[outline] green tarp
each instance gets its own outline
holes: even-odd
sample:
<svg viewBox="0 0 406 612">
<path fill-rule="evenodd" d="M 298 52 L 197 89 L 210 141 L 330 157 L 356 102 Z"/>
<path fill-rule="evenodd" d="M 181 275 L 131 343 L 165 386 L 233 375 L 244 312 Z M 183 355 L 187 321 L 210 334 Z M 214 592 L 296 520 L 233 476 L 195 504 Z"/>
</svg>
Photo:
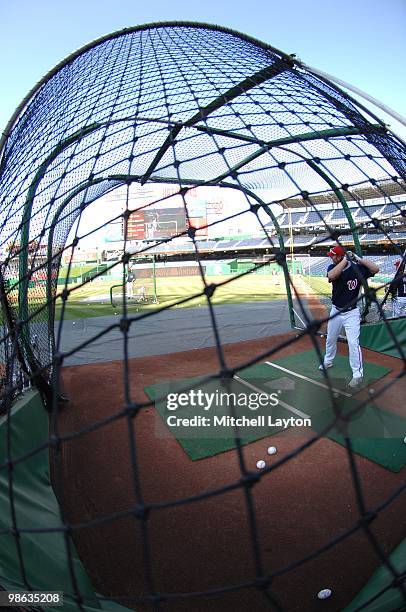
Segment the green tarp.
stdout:
<svg viewBox="0 0 406 612">
<path fill-rule="evenodd" d="M 361 346 L 372 350 L 398 358 L 403 358 L 395 343 L 393 338 L 388 329 L 388 325 L 391 329 L 393 334 L 402 350 L 406 355 L 406 318 L 400 318 L 386 321 L 382 321 L 375 323 L 361 325 L 360 342 Z"/>
<path fill-rule="evenodd" d="M 31 456 L 14 465 L 12 472 L 12 488 L 17 529 L 40 530 L 34 533 L 21 533 L 19 538 L 25 575 L 28 583 L 34 591 L 64 591 L 63 610 L 67 612 L 79 609 L 72 596 L 73 592 L 68 564 L 67 550 L 63 531 L 45 531 L 54 528 L 59 529 L 63 528 L 59 507 L 50 482 L 49 459 L 49 449 L 46 445 L 42 450 L 34 452 Z M 12 407 L 10 420 L 5 416 L 0 417 L 0 481 L 0 586 L 7 591 L 22 591 L 27 590 L 22 577 L 15 536 L 10 531 L 13 526 L 10 500 L 9 471 L 7 464 L 8 438 L 10 442 L 10 459 L 14 462 L 48 442 L 48 417 L 37 391 L 30 391 Z M 72 564 L 79 592 L 88 604 L 83 605 L 84 612 L 93 612 L 106 608 L 100 605 L 72 542 L 70 542 Z M 109 610 L 124 611 L 128 609 L 111 602 L 108 607 Z M 61 607 L 47 607 L 47 610 L 61 611 Z"/>
<path fill-rule="evenodd" d="M 362 608 L 363 612 L 401 612 L 406 610 L 406 604 L 399 589 L 393 587 L 389 588 L 379 597 L 376 600 L 365 607 L 363 607 L 367 601 L 386 588 L 391 584 L 393 577 L 386 567 L 382 565 L 374 573 L 366 585 L 349 605 L 342 612 L 353 612 Z M 390 562 L 399 574 L 405 574 L 406 570 L 406 540 L 403 540 L 401 544 L 394 550 L 390 556 Z"/>
</svg>

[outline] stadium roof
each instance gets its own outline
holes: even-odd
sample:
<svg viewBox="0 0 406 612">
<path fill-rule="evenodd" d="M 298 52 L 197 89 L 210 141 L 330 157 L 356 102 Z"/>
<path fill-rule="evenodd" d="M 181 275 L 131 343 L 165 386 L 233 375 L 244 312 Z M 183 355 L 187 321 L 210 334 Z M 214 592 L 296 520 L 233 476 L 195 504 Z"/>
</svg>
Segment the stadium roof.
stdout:
<svg viewBox="0 0 406 612">
<path fill-rule="evenodd" d="M 388 198 L 400 195 L 404 195 L 406 186 L 405 181 L 400 180 L 396 181 L 385 181 L 375 185 L 370 184 L 352 188 L 353 189 L 343 188 L 346 186 L 341 186 L 341 191 L 348 202 L 356 202 L 374 199 Z M 277 202 L 285 208 L 293 208 L 308 207 L 309 205 L 317 205 L 338 203 L 340 202 L 335 192 L 329 190 L 328 192 L 320 193 L 313 195 L 309 194 L 309 199 L 304 199 L 301 195 L 300 197 L 288 198 Z"/>
</svg>

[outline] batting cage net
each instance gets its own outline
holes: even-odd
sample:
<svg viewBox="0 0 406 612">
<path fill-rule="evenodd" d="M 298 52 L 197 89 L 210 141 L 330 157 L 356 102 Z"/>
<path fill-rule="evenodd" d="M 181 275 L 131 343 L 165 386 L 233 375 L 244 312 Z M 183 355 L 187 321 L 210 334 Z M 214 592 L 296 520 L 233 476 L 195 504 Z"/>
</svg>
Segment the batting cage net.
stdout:
<svg viewBox="0 0 406 612">
<path fill-rule="evenodd" d="M 318 610 L 317 598 L 329 597 L 326 555 L 338 555 L 346 545 L 346 562 L 339 567 L 364 582 L 336 588 L 325 609 L 344 609 L 379 565 L 384 576 L 348 610 L 369 609 L 369 602 L 384 602 L 379 610 L 400 609 L 406 595 L 405 566 L 391 555 L 401 542 L 400 517 L 405 484 L 397 466 L 387 477 L 384 461 L 373 478 L 386 486 L 383 499 L 372 495 L 363 464 L 370 456 L 350 434 L 351 417 L 370 410 L 371 397 L 398 406 L 405 371 L 404 316 L 392 321 L 391 299 L 404 276 L 406 147 L 383 122 L 337 86 L 306 68 L 297 58 L 234 31 L 202 24 L 168 23 L 129 28 L 97 40 L 67 58 L 38 83 L 15 112 L 1 141 L 0 191 L 1 229 L 1 435 L 0 476 L 2 484 L 0 531 L 0 585 L 7 591 L 65 591 L 65 610 L 122 609 L 118 604 L 139 610 Z M 156 453 L 170 469 L 161 492 L 152 485 L 164 466 L 151 459 L 145 443 L 154 432 L 152 406 L 165 395 L 160 389 L 144 394 L 144 387 L 162 382 L 164 369 L 176 363 L 176 340 L 184 336 L 187 306 L 197 306 L 191 326 L 195 340 L 203 336 L 203 316 L 208 319 L 209 339 L 197 347 L 212 347 L 214 358 L 184 356 L 181 390 L 188 391 L 196 384 L 244 384 L 263 389 L 272 377 L 257 371 L 248 384 L 244 373 L 306 348 L 311 354 L 330 417 L 265 467 L 250 465 L 248 441 L 232 429 L 230 446 L 215 450 L 204 436 L 185 471 L 171 458 L 175 442 L 161 442 Z M 393 373 L 380 384 L 369 382 L 357 402 L 340 389 L 322 362 L 332 288 L 326 280 L 326 252 L 336 245 L 361 257 L 375 243 L 380 272 L 363 284 L 358 303 L 368 336 L 365 346 L 378 350 L 371 339 L 384 334 L 388 346 L 385 367 Z M 268 533 L 278 521 L 271 506 L 300 526 L 301 502 L 289 502 L 289 490 L 318 489 L 317 478 L 286 486 L 285 506 L 272 497 L 272 488 L 300 463 L 318 472 L 311 455 L 336 428 L 342 464 L 335 475 L 350 496 L 351 521 L 329 522 L 310 547 Z M 91 460 L 84 454 L 72 474 L 74 452 L 87 448 L 92 457 L 106 457 L 111 464 L 119 447 L 91 446 L 92 435 L 125 429 L 120 445 L 128 481 L 127 497 L 99 508 L 90 503 L 79 511 L 81 472 Z M 227 331 L 244 331 L 244 323 L 229 309 L 220 330 L 221 306 L 236 301 L 268 300 L 280 299 L 276 326 L 285 305 L 287 321 L 297 331 L 275 336 L 272 327 L 258 327 L 254 349 L 240 344 L 237 357 L 230 358 Z M 87 240 L 110 223 L 120 228 L 122 241 L 114 256 L 89 262 L 86 271 L 77 269 L 78 254 Z M 404 456 L 404 415 L 399 414 L 394 435 L 374 433 L 377 448 L 391 458 Z M 47 478 L 34 463 L 50 451 L 52 482 L 59 504 L 54 507 L 28 493 Z M 113 360 L 120 364 L 113 377 L 104 369 L 95 382 L 89 365 L 81 387 L 70 369 L 84 350 L 91 363 Z M 152 332 L 163 336 L 173 329 L 171 356 L 149 361 L 140 379 L 132 357 L 158 354 L 151 341 Z M 106 500 L 123 475 L 98 472 L 84 486 L 98 482 Z M 237 223 L 250 235 L 221 246 L 219 225 Z M 111 407 L 101 416 L 94 396 L 107 382 L 114 391 Z M 222 189 L 224 206 L 212 201 L 209 215 L 198 202 L 209 189 Z M 288 394 L 292 367 L 278 362 L 280 388 Z M 121 189 L 121 207 L 98 207 L 100 201 Z M 234 499 L 228 524 L 213 504 L 225 508 Z M 125 526 L 125 538 L 114 544 L 116 526 Z M 48 411 L 35 411 L 35 389 Z M 103 299 L 93 307 L 92 291 L 96 286 Z M 132 331 L 139 329 L 136 354 L 132 352 Z M 91 225 L 81 222 L 88 209 L 94 211 Z M 48 557 L 53 545 L 58 548 L 57 563 Z M 211 480 L 205 471 L 204 462 L 218 475 Z M 99 318 L 85 317 L 97 305 Z M 368 557 L 368 576 L 359 569 Z M 302 375 L 298 384 L 308 384 L 310 374 Z M 86 576 L 76 548 L 93 583 Z M 327 452 L 318 465 L 329 462 Z"/>
</svg>

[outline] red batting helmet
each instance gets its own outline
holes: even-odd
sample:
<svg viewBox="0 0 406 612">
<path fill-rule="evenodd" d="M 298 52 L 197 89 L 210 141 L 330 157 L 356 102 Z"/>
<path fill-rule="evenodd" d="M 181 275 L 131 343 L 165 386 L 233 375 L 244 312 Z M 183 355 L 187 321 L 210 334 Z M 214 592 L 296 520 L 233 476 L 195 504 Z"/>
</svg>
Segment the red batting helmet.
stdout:
<svg viewBox="0 0 406 612">
<path fill-rule="evenodd" d="M 335 246 L 326 254 L 330 257 L 337 256 L 344 257 L 345 253 L 344 248 L 338 245 L 336 246 Z"/>
</svg>

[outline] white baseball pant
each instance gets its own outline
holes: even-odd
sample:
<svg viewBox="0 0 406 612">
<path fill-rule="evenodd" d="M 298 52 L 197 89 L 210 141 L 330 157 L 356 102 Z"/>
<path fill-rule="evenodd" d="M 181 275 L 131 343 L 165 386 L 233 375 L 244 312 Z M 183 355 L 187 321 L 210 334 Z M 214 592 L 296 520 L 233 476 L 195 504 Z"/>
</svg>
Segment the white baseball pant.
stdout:
<svg viewBox="0 0 406 612">
<path fill-rule="evenodd" d="M 324 360 L 325 364 L 333 362 L 337 351 L 337 343 L 338 337 L 343 327 L 344 327 L 346 334 L 349 350 L 349 360 L 354 378 L 363 377 L 363 366 L 362 355 L 359 343 L 360 327 L 360 311 L 357 307 L 349 311 L 340 313 L 340 311 L 333 305 L 331 310 L 327 328 L 326 350 Z"/>
<path fill-rule="evenodd" d="M 406 316 L 406 297 L 397 297 L 392 300 L 393 313 L 393 317 L 397 317 Z"/>
<path fill-rule="evenodd" d="M 126 289 L 127 297 L 133 298 L 132 297 L 134 296 L 133 289 L 133 281 L 127 281 L 126 285 Z"/>
</svg>

